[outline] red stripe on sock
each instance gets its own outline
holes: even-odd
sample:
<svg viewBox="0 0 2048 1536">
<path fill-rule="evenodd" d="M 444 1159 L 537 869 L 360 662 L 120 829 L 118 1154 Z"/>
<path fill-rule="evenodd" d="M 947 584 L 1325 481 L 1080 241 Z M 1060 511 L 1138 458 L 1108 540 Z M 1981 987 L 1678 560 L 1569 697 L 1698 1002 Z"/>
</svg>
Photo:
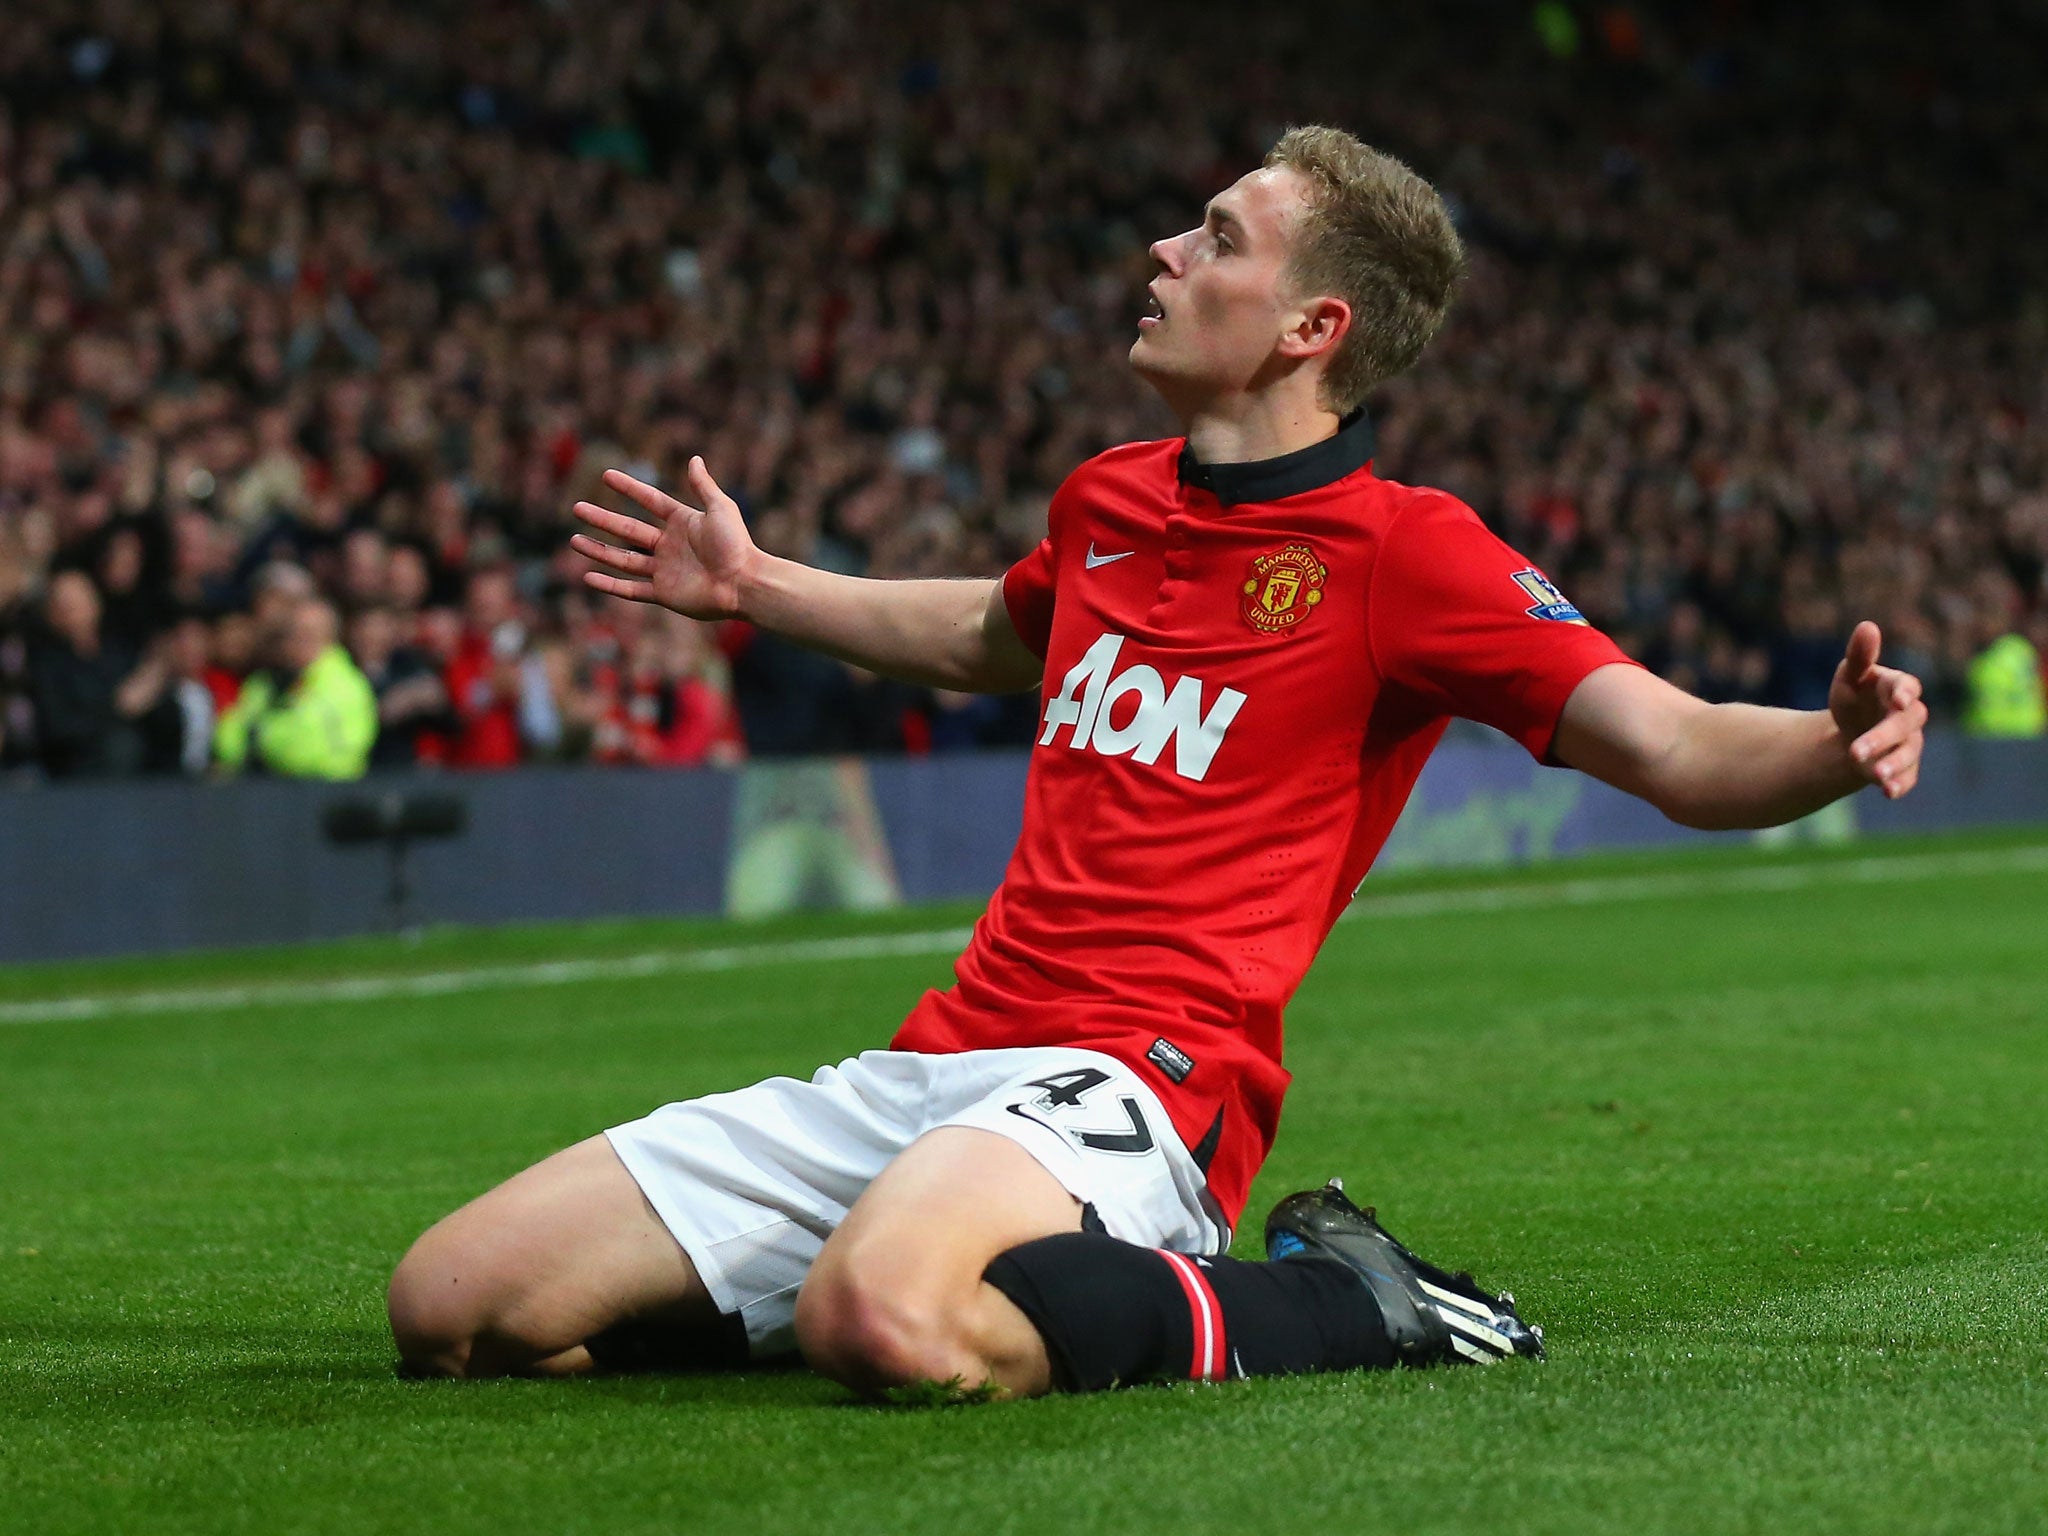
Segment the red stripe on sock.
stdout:
<svg viewBox="0 0 2048 1536">
<path fill-rule="evenodd" d="M 1226 1374 L 1225 1363 L 1228 1358 L 1222 1309 L 1213 1289 L 1199 1267 L 1182 1255 L 1164 1250 L 1157 1250 L 1175 1273 L 1190 1308 L 1192 1345 L 1189 1380 L 1222 1380 Z"/>
<path fill-rule="evenodd" d="M 1201 1265 L 1190 1260 L 1186 1262 L 1210 1308 L 1213 1321 L 1213 1347 L 1209 1372 L 1204 1378 L 1213 1382 L 1227 1379 L 1229 1357 L 1225 1320 L 1220 1301 Z"/>
</svg>

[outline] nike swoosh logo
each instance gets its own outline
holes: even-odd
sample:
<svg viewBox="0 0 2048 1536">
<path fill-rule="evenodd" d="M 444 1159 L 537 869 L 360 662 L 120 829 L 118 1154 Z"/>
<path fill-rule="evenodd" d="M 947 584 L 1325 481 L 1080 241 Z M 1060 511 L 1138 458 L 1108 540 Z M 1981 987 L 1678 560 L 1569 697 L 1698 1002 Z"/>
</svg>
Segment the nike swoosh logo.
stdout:
<svg viewBox="0 0 2048 1536">
<path fill-rule="evenodd" d="M 1030 1113 L 1016 1103 L 1005 1106 L 1009 1112 L 1034 1124 L 1038 1125 L 1064 1140 L 1064 1137 L 1058 1128 L 1037 1116 Z"/>
<path fill-rule="evenodd" d="M 1114 554 L 1098 555 L 1092 541 L 1085 559 L 1086 568 L 1092 570 L 1126 558 L 1135 553 L 1135 550 L 1129 550 Z"/>
</svg>

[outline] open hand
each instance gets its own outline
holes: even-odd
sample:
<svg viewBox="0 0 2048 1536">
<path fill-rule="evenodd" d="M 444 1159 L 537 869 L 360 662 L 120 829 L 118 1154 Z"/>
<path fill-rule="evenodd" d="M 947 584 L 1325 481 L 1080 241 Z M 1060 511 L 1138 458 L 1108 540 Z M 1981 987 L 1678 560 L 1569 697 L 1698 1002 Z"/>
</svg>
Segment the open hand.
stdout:
<svg viewBox="0 0 2048 1536">
<path fill-rule="evenodd" d="M 635 502 L 647 519 L 610 511 L 588 502 L 577 502 L 572 511 L 581 522 L 619 542 L 607 542 L 583 533 L 572 536 L 571 547 L 599 567 L 584 574 L 585 584 L 598 591 L 639 602 L 654 603 L 701 621 L 738 616 L 742 583 L 761 554 L 749 535 L 737 504 L 717 486 L 700 456 L 691 458 L 688 471 L 691 488 L 704 505 L 694 508 L 617 469 L 605 472 L 604 484 Z"/>
<path fill-rule="evenodd" d="M 1865 620 L 1855 628 L 1829 690 L 1829 709 L 1858 773 L 1880 786 L 1887 798 L 1898 799 L 1916 783 L 1928 712 L 1921 698 L 1921 680 L 1905 672 L 1877 665 L 1882 635 L 1876 624 Z"/>
</svg>

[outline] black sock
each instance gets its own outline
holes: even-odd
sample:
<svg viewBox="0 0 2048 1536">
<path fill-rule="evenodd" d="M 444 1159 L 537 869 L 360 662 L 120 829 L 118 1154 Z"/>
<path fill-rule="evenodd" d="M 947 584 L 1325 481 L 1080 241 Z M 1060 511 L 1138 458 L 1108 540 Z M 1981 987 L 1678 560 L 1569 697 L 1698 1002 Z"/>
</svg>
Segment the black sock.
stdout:
<svg viewBox="0 0 2048 1536">
<path fill-rule="evenodd" d="M 1392 1366 L 1395 1358 L 1376 1303 L 1367 1287 L 1341 1261 L 1305 1257 L 1272 1263 L 1190 1256 L 1142 1247 L 1099 1234 L 1080 1232 L 1039 1239 L 1008 1251 L 989 1264 L 983 1278 L 1016 1304 L 1037 1328 L 1046 1345 L 1057 1388 L 1082 1392 L 1150 1380 L 1207 1380 Z"/>
</svg>

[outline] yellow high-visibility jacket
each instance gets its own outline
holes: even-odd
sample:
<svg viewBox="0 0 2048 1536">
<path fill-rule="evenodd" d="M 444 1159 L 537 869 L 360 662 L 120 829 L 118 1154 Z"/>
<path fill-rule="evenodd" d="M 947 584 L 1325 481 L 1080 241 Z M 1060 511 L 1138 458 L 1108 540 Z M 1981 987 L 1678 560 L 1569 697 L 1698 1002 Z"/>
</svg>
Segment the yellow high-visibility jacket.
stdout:
<svg viewBox="0 0 2048 1536">
<path fill-rule="evenodd" d="M 270 673 L 253 674 L 215 728 L 214 757 L 226 772 L 238 773 L 248 765 L 252 751 L 262 770 L 284 777 L 348 780 L 363 776 L 378 727 L 376 699 L 368 682 L 343 647 L 334 644 L 315 658 L 291 687 L 280 694 Z"/>
<path fill-rule="evenodd" d="M 1964 731 L 1976 737 L 2029 738 L 2048 734 L 2048 691 L 2044 686 L 2039 654 L 2026 638 L 2016 633 L 1999 638 L 1970 662 L 1967 672 L 1967 697 L 1963 720 Z"/>
</svg>

